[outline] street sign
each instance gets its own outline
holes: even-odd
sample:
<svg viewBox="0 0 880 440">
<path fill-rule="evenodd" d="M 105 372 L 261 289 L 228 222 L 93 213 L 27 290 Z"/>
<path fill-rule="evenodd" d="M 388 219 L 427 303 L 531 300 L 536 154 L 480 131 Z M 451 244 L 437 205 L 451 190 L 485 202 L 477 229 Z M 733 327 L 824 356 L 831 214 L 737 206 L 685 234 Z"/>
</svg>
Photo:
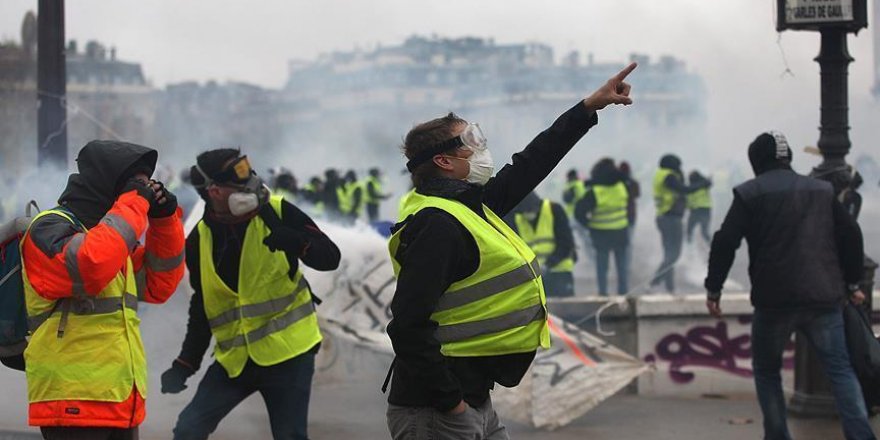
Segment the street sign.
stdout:
<svg viewBox="0 0 880 440">
<path fill-rule="evenodd" d="M 856 32 L 860 29 L 867 27 L 867 0 L 777 0 L 777 30 L 819 30 L 823 28 L 840 28 L 852 32 Z"/>
</svg>

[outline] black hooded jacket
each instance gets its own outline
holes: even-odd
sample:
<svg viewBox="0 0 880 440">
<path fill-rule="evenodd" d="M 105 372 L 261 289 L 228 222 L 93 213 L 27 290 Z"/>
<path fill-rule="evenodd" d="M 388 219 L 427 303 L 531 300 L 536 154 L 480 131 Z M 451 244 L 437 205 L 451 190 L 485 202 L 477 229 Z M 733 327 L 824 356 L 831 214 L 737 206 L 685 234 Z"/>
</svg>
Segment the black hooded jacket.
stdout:
<svg viewBox="0 0 880 440">
<path fill-rule="evenodd" d="M 71 211 L 88 228 L 94 227 L 109 210 L 117 198 L 119 192 L 124 186 L 127 180 L 139 171 L 151 176 L 155 168 L 158 156 L 157 151 L 143 146 L 119 141 L 108 141 L 96 140 L 90 142 L 81 149 L 76 160 L 79 172 L 70 175 L 65 189 L 57 202 Z"/>
<path fill-rule="evenodd" d="M 831 184 L 795 173 L 790 167 L 788 159 L 779 160 L 766 151 L 754 153 L 750 150 L 750 159 L 757 176 L 734 189 L 734 200 L 720 229 L 713 238 L 705 287 L 711 293 L 720 292 L 743 237 L 747 240 L 750 260 L 751 298 L 754 307 L 762 309 L 790 309 L 833 306 L 844 298 L 846 284 L 857 284 L 863 275 L 863 241 L 859 227 L 834 196 Z M 772 152 L 776 145 L 767 143 L 762 148 Z"/>
</svg>

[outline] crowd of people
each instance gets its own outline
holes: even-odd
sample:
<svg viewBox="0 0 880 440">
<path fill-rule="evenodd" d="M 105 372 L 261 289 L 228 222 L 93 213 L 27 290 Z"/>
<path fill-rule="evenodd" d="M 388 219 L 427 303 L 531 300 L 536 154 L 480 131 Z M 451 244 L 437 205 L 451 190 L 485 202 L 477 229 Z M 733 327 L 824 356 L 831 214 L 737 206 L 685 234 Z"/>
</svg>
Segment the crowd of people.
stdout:
<svg viewBox="0 0 880 440">
<path fill-rule="evenodd" d="M 307 439 L 308 411 L 316 356 L 323 339 L 315 305 L 320 302 L 302 272 L 303 265 L 318 271 L 337 270 L 341 250 L 311 217 L 318 214 L 350 224 L 366 212 L 370 221 L 378 218 L 378 203 L 385 198 L 378 168 L 361 182 L 355 173 L 329 170 L 300 187 L 291 172 L 279 169 L 270 181 L 261 179 L 242 150 L 223 148 L 200 153 L 184 176 L 206 207 L 196 227 L 185 237 L 178 196 L 156 176 L 157 150 L 119 141 L 92 141 L 79 151 L 76 168 L 54 208 L 41 212 L 31 223 L 21 241 L 21 275 L 30 337 L 22 354 L 1 358 L 6 365 L 27 371 L 29 420 L 48 439 L 136 439 L 145 415 L 147 365 L 137 313 L 139 302 L 165 303 L 188 271 L 192 293 L 181 351 L 161 377 L 162 393 L 180 393 L 198 370 L 213 339 L 213 361 L 172 430 L 174 439 L 207 439 L 229 412 L 251 394 L 259 393 L 265 402 L 274 439 Z M 503 440 L 510 437 L 489 396 L 494 386 L 516 387 L 528 371 L 538 350 L 550 348 L 547 295 L 573 295 L 574 232 L 583 227 L 595 251 L 600 293 L 607 294 L 608 261 L 613 252 L 618 273 L 618 293 L 626 293 L 632 228 L 636 221 L 635 202 L 641 191 L 627 164 L 600 158 L 585 181 L 570 171 L 562 204 L 538 197 L 533 191 L 599 120 L 599 112 L 607 106 L 633 104 L 626 77 L 637 67 L 634 62 L 565 112 L 497 172 L 482 128 L 452 113 L 414 126 L 404 138 L 404 152 L 414 189 L 401 198 L 399 220 L 392 228 L 388 247 L 397 281 L 386 331 L 395 354 L 383 391 L 388 387 L 387 425 L 391 438 L 401 440 L 434 438 Z M 758 177 L 736 188 L 736 201 L 713 242 L 706 287 L 708 312 L 720 316 L 721 289 L 741 238 L 748 240 L 753 261 L 771 261 L 771 272 L 752 273 L 755 335 L 768 336 L 755 346 L 756 383 L 768 438 L 788 438 L 779 372 L 783 345 L 794 328 L 805 330 L 827 363 L 847 439 L 873 439 L 860 389 L 841 344 L 843 330 L 835 310 L 847 296 L 855 303 L 865 299 L 856 282 L 863 240 L 857 225 L 836 201 L 830 184 L 794 174 L 781 136 L 762 134 L 748 151 Z M 657 226 L 663 239 L 664 259 L 653 280 L 674 291 L 674 266 L 682 247 L 684 213 L 690 205 L 689 232 L 698 227 L 706 239 L 710 180 L 693 172 L 686 183 L 678 156 L 665 155 L 653 180 Z M 790 264 L 804 264 L 810 278 L 789 271 L 780 282 L 772 277 Z M 792 225 L 805 227 L 788 229 L 784 247 L 771 234 Z"/>
</svg>

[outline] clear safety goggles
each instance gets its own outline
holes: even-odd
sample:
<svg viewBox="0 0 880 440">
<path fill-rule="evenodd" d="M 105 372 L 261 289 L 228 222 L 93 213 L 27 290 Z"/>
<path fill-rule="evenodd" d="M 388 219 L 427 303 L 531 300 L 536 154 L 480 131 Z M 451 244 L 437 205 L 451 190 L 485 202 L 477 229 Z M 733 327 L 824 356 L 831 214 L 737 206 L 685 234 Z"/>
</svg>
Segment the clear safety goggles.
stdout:
<svg viewBox="0 0 880 440">
<path fill-rule="evenodd" d="M 487 150 L 487 140 L 478 123 L 471 123 L 466 126 L 464 130 L 460 135 L 437 144 L 430 147 L 411 159 L 407 164 L 407 168 L 411 172 L 422 163 L 426 162 L 436 155 L 457 148 L 464 148 L 475 152 Z"/>
</svg>

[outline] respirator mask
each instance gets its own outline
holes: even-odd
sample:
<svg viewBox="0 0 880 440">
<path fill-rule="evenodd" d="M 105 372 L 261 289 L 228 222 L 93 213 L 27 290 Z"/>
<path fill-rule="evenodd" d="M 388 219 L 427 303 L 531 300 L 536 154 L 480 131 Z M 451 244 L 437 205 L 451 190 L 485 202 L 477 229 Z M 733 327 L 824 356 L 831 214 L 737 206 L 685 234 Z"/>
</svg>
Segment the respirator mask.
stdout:
<svg viewBox="0 0 880 440">
<path fill-rule="evenodd" d="M 205 188 L 213 184 L 236 189 L 229 195 L 227 203 L 230 213 L 234 216 L 241 216 L 252 212 L 268 202 L 270 190 L 252 168 L 246 156 L 241 156 L 223 170 L 212 177 L 208 176 L 197 164 L 194 168 L 203 176 L 205 183 L 196 186 L 196 188 Z"/>
</svg>

